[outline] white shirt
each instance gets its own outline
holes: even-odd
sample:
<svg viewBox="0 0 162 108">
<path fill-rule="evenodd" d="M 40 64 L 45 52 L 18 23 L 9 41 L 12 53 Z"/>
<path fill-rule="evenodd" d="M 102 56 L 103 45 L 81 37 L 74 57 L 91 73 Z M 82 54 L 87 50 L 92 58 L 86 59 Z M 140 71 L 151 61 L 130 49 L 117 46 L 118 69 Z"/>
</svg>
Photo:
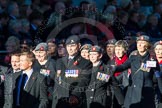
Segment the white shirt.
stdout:
<svg viewBox="0 0 162 108">
<path fill-rule="evenodd" d="M 33 73 L 33 69 L 32 69 L 28 71 L 23 71 L 23 74 L 27 74 L 28 78 L 24 87 L 25 89 L 27 82 L 28 84 L 28 82 L 30 78 L 32 73 Z"/>
<path fill-rule="evenodd" d="M 69 56 L 68 59 L 73 59 L 75 57 L 73 56 Z"/>
</svg>

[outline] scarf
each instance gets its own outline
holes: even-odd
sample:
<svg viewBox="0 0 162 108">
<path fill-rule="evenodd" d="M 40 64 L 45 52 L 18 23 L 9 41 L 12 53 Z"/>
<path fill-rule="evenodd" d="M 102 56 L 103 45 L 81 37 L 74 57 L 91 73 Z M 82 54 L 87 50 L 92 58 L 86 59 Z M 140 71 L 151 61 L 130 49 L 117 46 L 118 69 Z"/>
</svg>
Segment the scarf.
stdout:
<svg viewBox="0 0 162 108">
<path fill-rule="evenodd" d="M 117 66 L 118 66 L 124 63 L 124 61 L 125 63 L 128 58 L 126 54 L 125 53 L 121 60 L 120 61 L 118 57 L 115 57 L 115 62 Z M 115 77 L 120 75 L 122 73 L 120 72 L 115 72 L 114 77 L 115 75 Z"/>
</svg>

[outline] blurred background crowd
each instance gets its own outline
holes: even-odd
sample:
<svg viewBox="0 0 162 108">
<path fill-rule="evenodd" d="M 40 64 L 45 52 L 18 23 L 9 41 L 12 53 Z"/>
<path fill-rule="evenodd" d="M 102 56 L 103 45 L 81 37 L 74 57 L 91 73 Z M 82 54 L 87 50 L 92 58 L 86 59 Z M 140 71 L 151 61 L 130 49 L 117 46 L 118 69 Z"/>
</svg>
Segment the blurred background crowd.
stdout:
<svg viewBox="0 0 162 108">
<path fill-rule="evenodd" d="M 67 55 L 66 46 L 66 40 L 69 36 L 73 35 L 77 35 L 81 39 L 80 41 L 82 46 L 80 50 L 81 52 L 84 48 L 85 44 L 97 45 L 101 46 L 104 52 L 103 61 L 106 62 L 114 56 L 114 50 L 113 46 L 106 47 L 110 44 L 115 44 L 116 41 L 124 40 L 124 44 L 126 41 L 126 47 L 128 44 L 128 56 L 132 51 L 136 50 L 136 38 L 142 35 L 146 35 L 149 36 L 150 41 L 153 45 L 156 41 L 162 40 L 162 0 L 0 0 L 0 65 L 11 67 L 11 53 L 18 51 L 25 51 L 29 50 L 33 51 L 38 44 L 45 41 L 48 45 L 48 49 L 47 54 L 43 55 L 38 54 L 34 53 L 36 58 L 40 63 L 43 56 L 50 56 L 52 59 L 56 60 Z M 151 55 L 155 52 L 151 50 Z M 81 55 L 86 58 L 86 55 Z M 88 18 L 89 20 L 84 19 Z M 78 18 L 82 18 L 81 20 Z"/>
</svg>

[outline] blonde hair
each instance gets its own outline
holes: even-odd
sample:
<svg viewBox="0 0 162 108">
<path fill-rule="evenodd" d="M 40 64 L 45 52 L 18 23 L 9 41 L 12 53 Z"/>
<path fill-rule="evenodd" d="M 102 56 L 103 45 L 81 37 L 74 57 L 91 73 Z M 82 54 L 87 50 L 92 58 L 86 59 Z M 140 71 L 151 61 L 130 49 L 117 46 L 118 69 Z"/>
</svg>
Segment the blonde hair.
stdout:
<svg viewBox="0 0 162 108">
<path fill-rule="evenodd" d="M 33 52 L 29 51 L 25 52 L 23 52 L 19 55 L 23 56 L 21 55 L 27 56 L 28 60 L 32 62 L 32 64 L 35 60 L 35 56 Z"/>
</svg>

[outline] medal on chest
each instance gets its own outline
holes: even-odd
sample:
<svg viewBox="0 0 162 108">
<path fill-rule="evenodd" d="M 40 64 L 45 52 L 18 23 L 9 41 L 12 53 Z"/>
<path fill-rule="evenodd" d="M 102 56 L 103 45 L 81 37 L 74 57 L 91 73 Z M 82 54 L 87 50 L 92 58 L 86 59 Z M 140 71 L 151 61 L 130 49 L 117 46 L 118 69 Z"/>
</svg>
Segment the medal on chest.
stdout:
<svg viewBox="0 0 162 108">
<path fill-rule="evenodd" d="M 96 77 L 98 80 L 108 82 L 110 78 L 110 75 L 99 72 L 97 73 L 97 77 Z"/>
<path fill-rule="evenodd" d="M 151 68 L 146 66 L 148 65 L 146 63 L 142 63 L 140 69 L 145 72 L 150 72 L 150 70 Z"/>
<path fill-rule="evenodd" d="M 40 73 L 44 75 L 45 76 L 49 76 L 50 74 L 50 70 L 44 69 L 40 69 Z"/>
<path fill-rule="evenodd" d="M 69 78 L 67 77 L 73 77 L 74 78 L 78 77 L 79 73 L 79 70 L 65 70 L 65 77 Z"/>
</svg>

